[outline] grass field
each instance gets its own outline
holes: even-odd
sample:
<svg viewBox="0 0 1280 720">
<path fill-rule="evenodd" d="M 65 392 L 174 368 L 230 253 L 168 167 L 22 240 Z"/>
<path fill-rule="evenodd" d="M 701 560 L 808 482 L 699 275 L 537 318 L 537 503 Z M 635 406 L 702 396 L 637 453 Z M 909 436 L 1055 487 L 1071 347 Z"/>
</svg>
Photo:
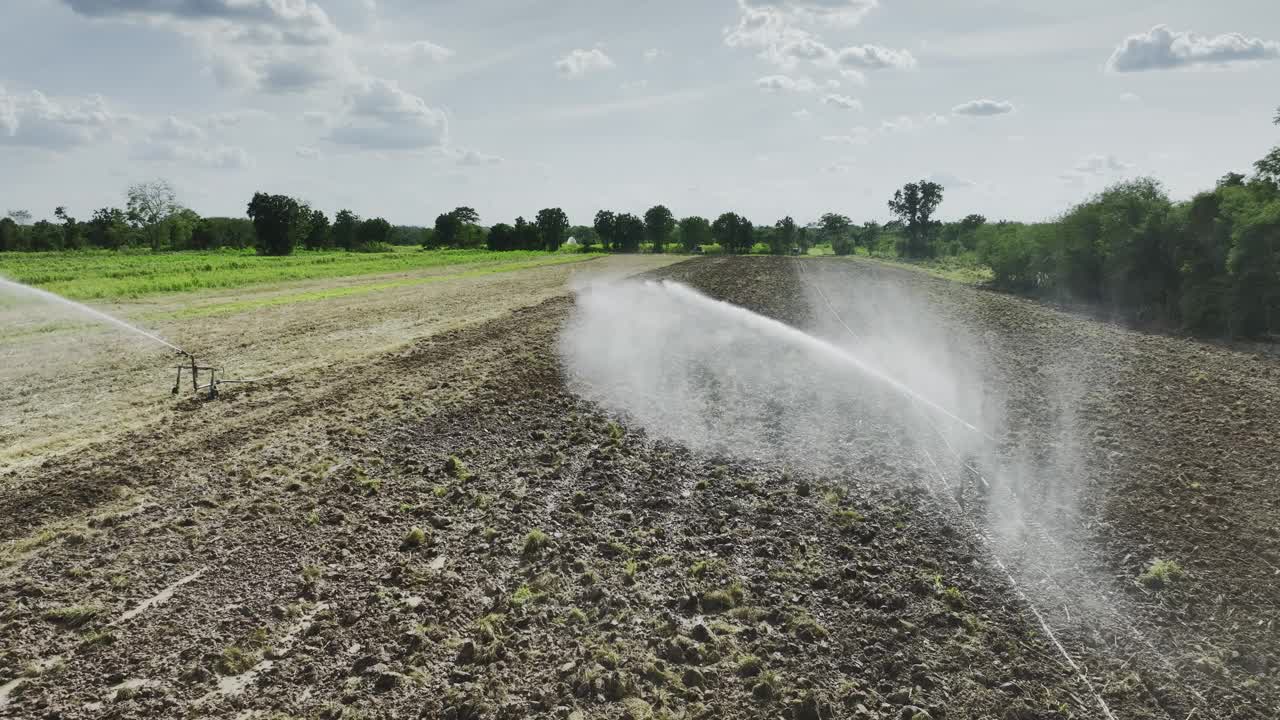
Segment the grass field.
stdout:
<svg viewBox="0 0 1280 720">
<path fill-rule="evenodd" d="M 206 289 L 222 289 L 291 281 L 395 273 L 428 268 L 481 263 L 507 264 L 532 262 L 545 263 L 568 262 L 579 259 L 576 254 L 529 251 L 448 250 L 430 251 L 406 248 L 388 253 L 305 252 L 283 257 L 258 256 L 252 253 L 228 252 L 124 253 L 108 252 L 0 253 L 0 276 L 78 300 L 113 300 Z"/>
</svg>

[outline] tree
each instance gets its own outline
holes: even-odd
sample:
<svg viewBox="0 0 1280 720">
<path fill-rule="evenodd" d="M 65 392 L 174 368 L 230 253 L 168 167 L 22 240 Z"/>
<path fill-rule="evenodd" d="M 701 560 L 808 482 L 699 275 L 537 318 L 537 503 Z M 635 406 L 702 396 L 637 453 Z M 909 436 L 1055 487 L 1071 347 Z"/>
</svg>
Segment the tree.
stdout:
<svg viewBox="0 0 1280 720">
<path fill-rule="evenodd" d="M 930 241 L 933 228 L 935 224 L 932 217 L 943 198 L 943 186 L 925 179 L 917 183 L 909 183 L 895 193 L 895 197 L 888 202 L 889 209 L 902 220 L 905 230 L 905 241 L 900 249 L 900 254 L 909 258 L 919 258 L 931 256 L 932 252 Z"/>
<path fill-rule="evenodd" d="M 357 250 L 365 252 L 374 252 L 383 250 L 388 245 L 392 230 L 391 224 L 383 218 L 373 218 L 362 221 L 359 227 Z"/>
<path fill-rule="evenodd" d="M 600 240 L 599 235 L 593 227 L 580 225 L 578 226 L 572 226 L 569 230 L 569 236 L 575 240 L 584 251 L 590 251 L 591 247 Z"/>
<path fill-rule="evenodd" d="M 57 225 L 46 220 L 40 220 L 30 227 L 27 233 L 28 237 L 27 244 L 31 251 L 54 251 L 61 249 L 62 237 L 62 229 Z"/>
<path fill-rule="evenodd" d="M 751 222 L 733 212 L 727 212 L 720 215 L 711 227 L 712 236 L 726 254 L 737 254 L 750 251 L 754 238 L 754 229 Z"/>
<path fill-rule="evenodd" d="M 618 250 L 617 235 L 617 216 L 612 211 L 600 210 L 595 216 L 593 226 L 603 245 L 606 250 Z"/>
<path fill-rule="evenodd" d="M 515 249 L 526 250 L 534 250 L 539 249 L 542 245 L 542 240 L 536 224 L 529 223 L 521 216 L 516 219 L 514 228 L 515 240 Z"/>
<path fill-rule="evenodd" d="M 436 219 L 432 238 L 434 248 L 457 247 L 461 236 L 463 224 L 453 213 L 442 213 Z"/>
<path fill-rule="evenodd" d="M 638 252 L 645 236 L 645 225 L 642 219 L 630 213 L 616 215 L 616 229 L 615 250 L 628 253 Z"/>
<path fill-rule="evenodd" d="M 1264 157 L 1254 163 L 1254 165 L 1258 178 L 1273 184 L 1280 184 L 1280 146 L 1274 148 Z"/>
<path fill-rule="evenodd" d="M 344 250 L 352 250 L 356 247 L 358 230 L 360 222 L 359 216 L 346 209 L 342 209 L 335 216 L 332 227 L 331 238 L 335 246 Z"/>
<path fill-rule="evenodd" d="M 685 252 L 693 252 L 696 247 L 710 244 L 713 240 L 710 223 L 705 217 L 691 216 L 679 220 L 678 227 L 680 245 Z"/>
<path fill-rule="evenodd" d="M 327 216 L 321 210 L 312 210 L 308 219 L 308 230 L 303 242 L 304 247 L 309 250 L 321 250 L 333 247 L 333 236 Z"/>
<path fill-rule="evenodd" d="M 775 255 L 782 255 L 787 253 L 794 247 L 799 247 L 796 245 L 797 225 L 791 217 L 787 216 L 775 223 L 774 232 L 771 237 L 770 252 Z"/>
<path fill-rule="evenodd" d="M 821 242 L 830 244 L 835 255 L 847 255 L 853 252 L 854 244 L 849 232 L 853 225 L 848 217 L 837 213 L 825 213 L 819 221 L 819 237 Z"/>
<path fill-rule="evenodd" d="M 662 205 L 655 205 L 646 212 L 644 217 L 645 229 L 645 235 L 648 241 L 653 247 L 653 252 L 658 253 L 664 252 L 665 246 L 676 225 L 674 218 L 669 209 Z"/>
<path fill-rule="evenodd" d="M 291 197 L 257 192 L 249 203 L 247 213 L 253 221 L 259 254 L 278 256 L 291 254 L 293 249 L 292 240 L 295 228 L 300 222 L 300 207 L 298 202 Z"/>
<path fill-rule="evenodd" d="M 546 208 L 538 212 L 535 221 L 543 243 L 543 249 L 554 252 L 558 250 L 567 237 L 569 222 L 567 216 L 561 208 Z"/>
<path fill-rule="evenodd" d="M 15 251 L 22 249 L 20 242 L 20 225 L 11 217 L 7 216 L 0 219 L 0 252 Z"/>
<path fill-rule="evenodd" d="M 11 210 L 7 212 L 7 217 L 13 221 L 17 225 L 24 226 L 30 225 L 32 221 L 32 215 L 29 210 L 21 209 L 16 210 Z"/>
<path fill-rule="evenodd" d="M 516 237 L 514 228 L 511 225 L 503 223 L 498 223 L 491 227 L 487 236 L 487 248 L 494 251 L 508 251 L 516 249 Z"/>
<path fill-rule="evenodd" d="M 159 179 L 136 184 L 129 187 L 126 192 L 127 199 L 126 210 L 129 220 L 136 227 L 142 230 L 153 250 L 160 250 L 162 242 L 166 239 L 167 233 L 161 224 L 180 209 L 175 189 L 167 180 Z"/>
<path fill-rule="evenodd" d="M 482 247 L 485 243 L 484 231 L 478 226 L 479 217 L 475 210 L 464 206 L 437 217 L 431 241 L 432 247 L 465 248 Z"/>
<path fill-rule="evenodd" d="M 182 208 L 167 219 L 164 223 L 167 235 L 169 248 L 175 250 L 185 250 L 192 249 L 194 233 L 201 220 L 200 216 L 193 210 L 186 208 Z"/>
<path fill-rule="evenodd" d="M 863 223 L 861 227 L 855 231 L 855 244 L 863 246 L 870 252 L 874 251 L 882 231 L 882 227 L 876 221 L 868 221 Z"/>
<path fill-rule="evenodd" d="M 454 209 L 451 214 L 461 222 L 465 224 L 479 224 L 479 216 L 477 211 L 470 207 L 462 206 Z"/>
<path fill-rule="evenodd" d="M 83 226 L 67 213 L 64 206 L 58 206 L 55 210 L 55 217 L 62 221 L 63 225 L 63 235 L 61 247 L 69 250 L 82 248 L 84 244 Z"/>
</svg>

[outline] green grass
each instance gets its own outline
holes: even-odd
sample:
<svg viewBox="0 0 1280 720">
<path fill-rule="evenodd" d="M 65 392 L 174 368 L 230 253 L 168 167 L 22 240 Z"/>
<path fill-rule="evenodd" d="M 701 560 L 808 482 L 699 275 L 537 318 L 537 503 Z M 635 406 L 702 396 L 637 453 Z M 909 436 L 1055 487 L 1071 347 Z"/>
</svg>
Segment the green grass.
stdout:
<svg viewBox="0 0 1280 720">
<path fill-rule="evenodd" d="M 312 252 L 304 250 L 285 257 L 259 256 L 250 252 L 173 252 L 169 253 L 90 251 L 0 254 L 0 276 L 78 300 L 114 300 L 211 289 L 225 289 L 280 282 L 385 274 L 476 263 L 504 265 L 527 262 L 568 262 L 593 257 L 589 254 L 530 251 L 446 250 L 426 251 L 411 248 L 385 253 Z"/>
<path fill-rule="evenodd" d="M 1184 578 L 1185 573 L 1181 566 L 1175 561 L 1159 559 L 1154 559 L 1145 571 L 1139 575 L 1137 579 L 1139 583 L 1148 588 L 1158 590 L 1169 586 Z"/>
<path fill-rule="evenodd" d="M 486 275 L 589 260 L 593 257 L 589 255 L 554 255 L 544 254 L 544 258 L 526 262 L 489 264 L 467 271 L 426 277 L 410 278 L 371 284 L 279 295 L 259 299 L 212 304 L 189 308 L 170 315 L 179 318 L 206 317 L 238 313 L 256 309 L 369 294 L 385 290 L 459 279 L 478 277 Z"/>
<path fill-rule="evenodd" d="M 973 252 L 952 256 L 946 256 L 929 259 L 915 260 L 879 255 L 870 256 L 872 260 L 925 273 L 964 284 L 977 285 L 991 282 L 994 276 L 990 268 L 978 262 Z"/>
</svg>

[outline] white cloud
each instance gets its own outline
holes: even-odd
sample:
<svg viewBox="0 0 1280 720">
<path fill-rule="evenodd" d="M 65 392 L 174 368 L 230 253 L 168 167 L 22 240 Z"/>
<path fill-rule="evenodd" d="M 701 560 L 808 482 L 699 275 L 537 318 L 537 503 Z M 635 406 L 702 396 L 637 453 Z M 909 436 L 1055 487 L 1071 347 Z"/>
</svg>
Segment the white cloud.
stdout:
<svg viewBox="0 0 1280 720">
<path fill-rule="evenodd" d="M 0 86 L 0 144 L 33 147 L 54 150 L 63 150 L 108 139 L 120 128 L 133 122 L 133 118 L 112 111 L 103 97 L 95 95 L 77 99 L 53 99 L 38 91 L 32 91 L 24 95 L 10 95 Z"/>
<path fill-rule="evenodd" d="M 1136 104 L 1142 101 L 1141 97 L 1134 93 L 1130 92 L 1125 92 L 1121 94 L 1119 99 L 1123 102 Z"/>
<path fill-rule="evenodd" d="M 203 141 L 206 136 L 205 131 L 197 126 L 179 119 L 173 116 L 169 116 L 161 122 L 153 134 L 154 138 L 182 141 Z"/>
<path fill-rule="evenodd" d="M 434 43 L 425 40 L 399 44 L 393 43 L 385 44 L 377 48 L 377 52 L 383 56 L 401 63 L 414 65 L 440 63 L 446 61 L 454 55 L 453 51 Z"/>
<path fill-rule="evenodd" d="M 931 174 L 926 178 L 930 181 L 941 185 L 946 189 L 957 189 L 974 187 L 975 183 L 973 181 L 960 177 L 948 172 L 936 172 Z"/>
<path fill-rule="evenodd" d="M 1114 72 L 1134 72 L 1268 60 L 1280 58 L 1280 42 L 1248 37 L 1236 32 L 1212 36 L 1199 35 L 1192 32 L 1172 31 L 1165 25 L 1157 25 L 1147 32 L 1127 37 L 1113 53 L 1107 63 L 1107 68 Z"/>
<path fill-rule="evenodd" d="M 503 159 L 497 156 L 486 154 L 473 150 L 464 150 L 458 151 L 455 158 L 458 165 L 465 166 L 477 166 L 494 165 L 502 163 Z"/>
<path fill-rule="evenodd" d="M 575 49 L 554 63 L 555 67 L 561 74 L 572 77 L 582 76 L 590 72 L 610 69 L 615 66 L 613 60 L 599 48 L 593 48 L 589 50 L 583 49 Z"/>
<path fill-rule="evenodd" d="M 649 81 L 646 79 L 635 80 L 622 82 L 619 88 L 626 92 L 632 92 L 646 89 L 649 85 Z"/>
<path fill-rule="evenodd" d="M 850 163 L 846 162 L 835 162 L 824 167 L 825 172 L 836 174 L 844 174 L 852 171 L 854 166 Z"/>
<path fill-rule="evenodd" d="M 148 140 L 136 148 L 135 155 L 142 160 L 158 163 L 181 166 L 193 166 L 217 169 L 244 169 L 252 166 L 252 160 L 244 148 L 228 146 L 204 147 L 163 140 Z"/>
<path fill-rule="evenodd" d="M 1075 172 L 1092 175 L 1101 175 L 1129 171 L 1133 166 L 1110 154 L 1091 154 L 1080 161 L 1073 168 Z"/>
<path fill-rule="evenodd" d="M 785 75 L 771 75 L 757 79 L 757 87 L 767 92 L 810 92 L 817 89 L 817 85 L 810 79 L 806 77 L 795 78 Z"/>
<path fill-rule="evenodd" d="M 320 158 L 321 154 L 319 150 L 315 148 L 303 146 L 300 146 L 295 149 L 295 155 L 301 159 L 310 160 L 315 160 Z"/>
<path fill-rule="evenodd" d="M 909 51 L 891 49 L 873 45 L 852 46 L 841 50 L 835 56 L 835 63 L 843 69 L 859 70 L 873 70 L 894 69 L 905 70 L 914 68 L 917 64 L 915 59 Z"/>
<path fill-rule="evenodd" d="M 880 130 L 885 133 L 912 132 L 924 129 L 929 127 L 944 126 L 948 124 L 947 117 L 931 113 L 916 115 L 904 115 L 882 121 Z"/>
<path fill-rule="evenodd" d="M 833 54 L 829 47 L 807 30 L 794 26 L 791 18 L 787 14 L 773 10 L 762 10 L 752 9 L 744 5 L 738 25 L 734 28 L 726 29 L 724 41 L 727 46 L 758 51 L 759 57 L 784 69 L 792 69 L 802 60 L 818 63 L 827 62 Z"/>
<path fill-rule="evenodd" d="M 438 147 L 447 141 L 447 118 L 442 111 L 429 107 L 424 99 L 403 90 L 394 82 L 380 79 L 367 79 L 347 93 L 345 116 L 326 136 L 331 142 L 372 150 L 402 150 Z"/>
<path fill-rule="evenodd" d="M 847 134 L 831 135 L 822 136 L 821 141 L 839 144 L 864 145 L 869 142 L 870 134 L 870 129 L 859 126 L 851 129 Z"/>
<path fill-rule="evenodd" d="M 644 51 L 643 58 L 646 62 L 653 62 L 663 55 L 662 51 L 657 48 L 651 48 Z"/>
<path fill-rule="evenodd" d="M 807 109 L 802 108 L 793 112 L 792 116 L 798 119 L 807 119 L 811 117 L 812 113 Z"/>
<path fill-rule="evenodd" d="M 301 113 L 300 118 L 305 124 L 315 127 L 327 127 L 332 123 L 332 118 L 331 114 L 325 111 L 318 111 L 312 110 Z"/>
<path fill-rule="evenodd" d="M 205 126 L 211 129 L 219 130 L 238 126 L 244 123 L 249 122 L 270 119 L 272 114 L 258 109 L 240 109 L 206 115 L 203 120 Z"/>
<path fill-rule="evenodd" d="M 952 114 L 979 117 L 986 117 L 1011 113 L 1016 109 L 1013 104 L 1007 101 L 998 101 L 987 99 L 978 99 L 959 104 L 952 109 Z"/>
<path fill-rule="evenodd" d="M 847 110 L 861 110 L 863 106 L 860 100 L 846 96 L 837 94 L 828 94 L 822 98 L 822 103 Z"/>
<path fill-rule="evenodd" d="M 113 19 L 172 25 L 183 31 L 213 33 L 234 41 L 255 44 L 283 44 L 298 45 L 331 44 L 340 40 L 341 34 L 325 12 L 317 3 L 304 0 L 61 0 L 76 13 L 92 18 Z"/>
<path fill-rule="evenodd" d="M 878 0 L 739 0 L 739 5 L 744 12 L 769 12 L 796 17 L 800 19 L 854 22 L 859 20 L 868 12 L 878 6 Z"/>
</svg>

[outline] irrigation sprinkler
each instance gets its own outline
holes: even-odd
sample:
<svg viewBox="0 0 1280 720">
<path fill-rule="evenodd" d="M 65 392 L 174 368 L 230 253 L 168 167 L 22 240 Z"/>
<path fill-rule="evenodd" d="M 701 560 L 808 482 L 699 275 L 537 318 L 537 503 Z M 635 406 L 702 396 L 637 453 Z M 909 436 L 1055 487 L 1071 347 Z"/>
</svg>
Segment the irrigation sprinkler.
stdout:
<svg viewBox="0 0 1280 720">
<path fill-rule="evenodd" d="M 185 351 L 178 350 L 179 355 L 187 357 L 189 363 L 179 364 L 176 368 L 177 373 L 171 393 L 176 396 L 180 393 L 184 371 L 190 374 L 193 394 L 198 394 L 202 391 L 207 390 L 206 400 L 215 400 L 218 396 L 218 386 L 224 384 L 250 384 L 256 382 L 252 380 L 241 380 L 219 379 L 217 374 L 223 370 L 216 367 L 199 365 L 194 355 Z M 208 381 L 201 385 L 201 373 L 207 373 Z"/>
</svg>

